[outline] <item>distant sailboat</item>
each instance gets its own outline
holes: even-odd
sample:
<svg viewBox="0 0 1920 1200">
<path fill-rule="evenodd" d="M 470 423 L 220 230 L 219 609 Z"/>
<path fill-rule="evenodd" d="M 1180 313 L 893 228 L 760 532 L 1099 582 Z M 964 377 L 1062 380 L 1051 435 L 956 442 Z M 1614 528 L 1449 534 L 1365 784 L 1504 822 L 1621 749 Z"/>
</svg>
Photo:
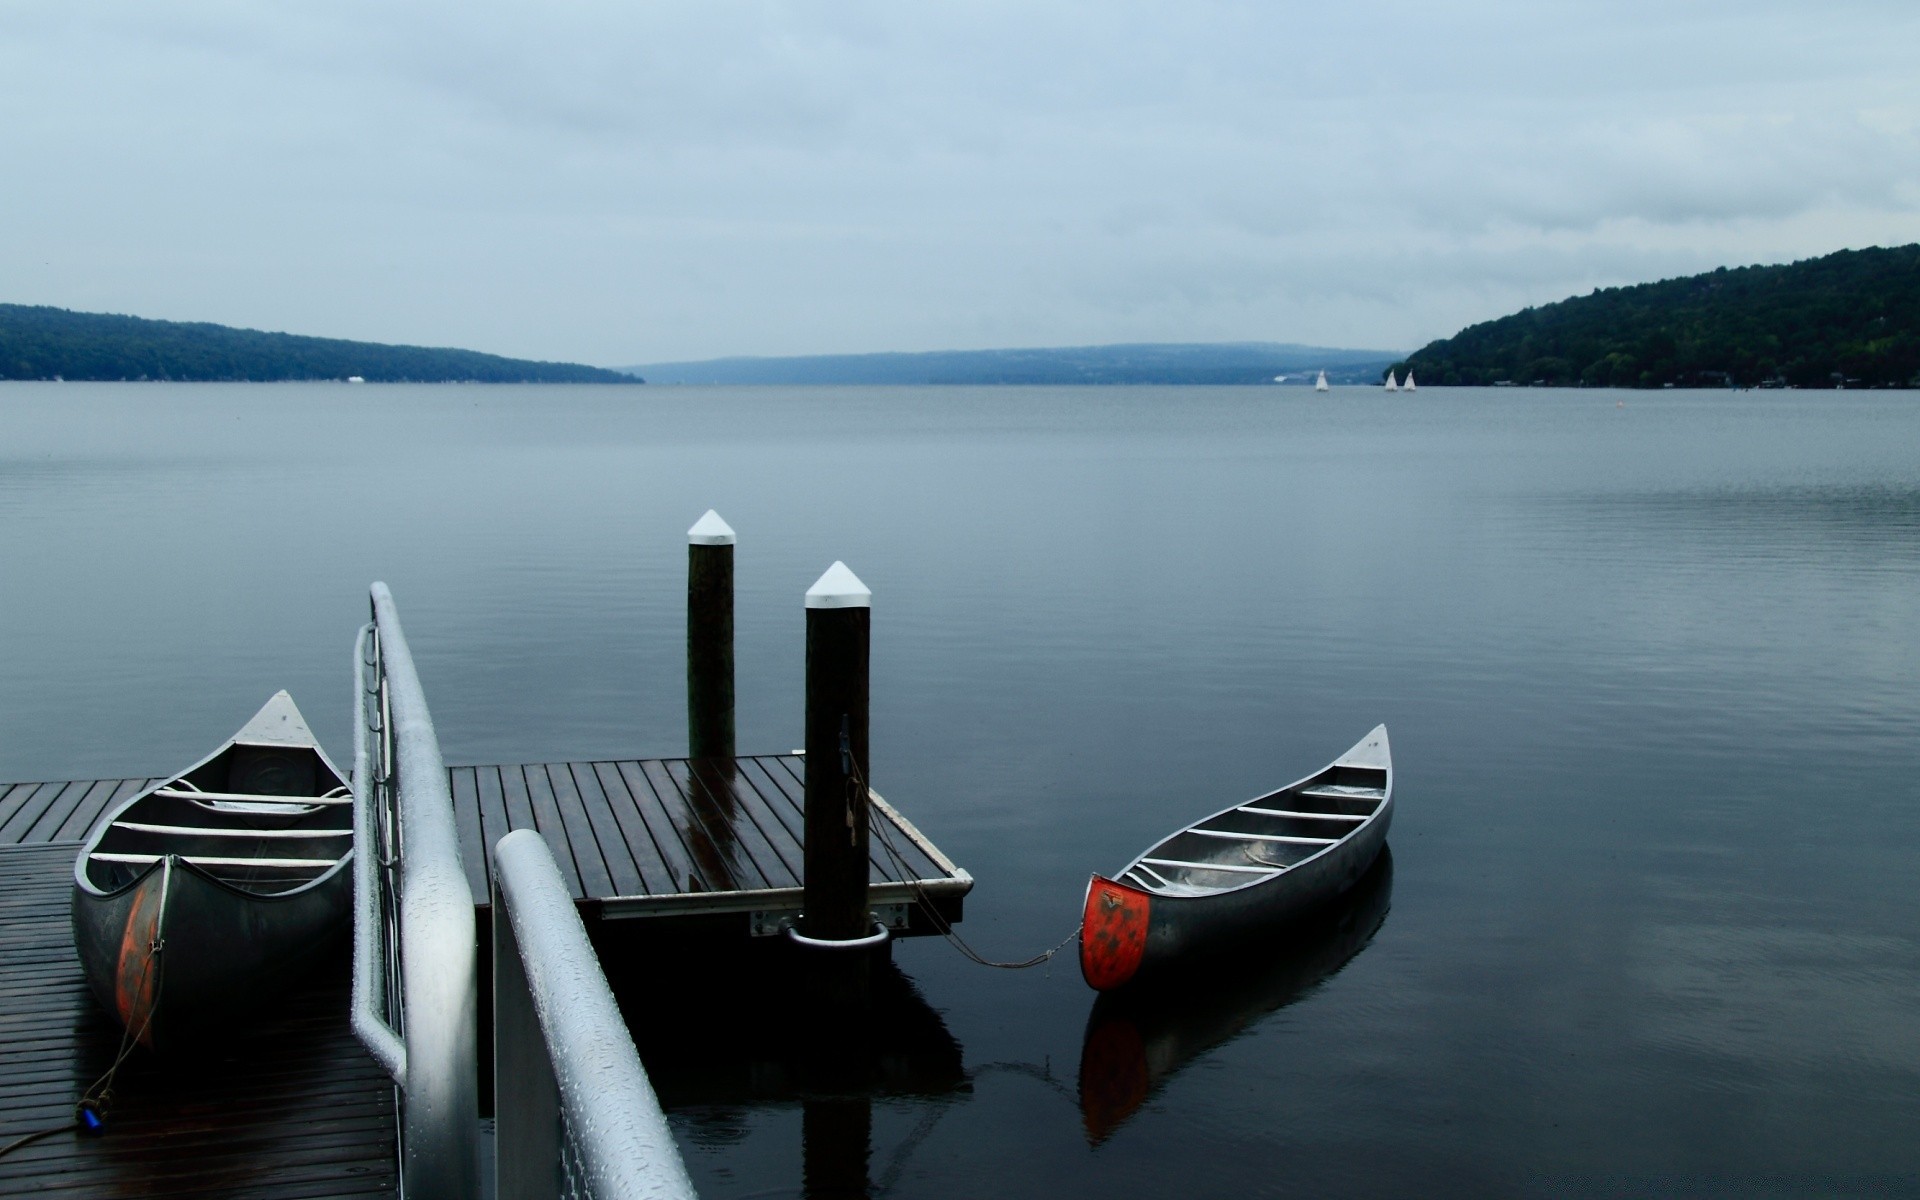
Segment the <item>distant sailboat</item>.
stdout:
<svg viewBox="0 0 1920 1200">
<path fill-rule="evenodd" d="M 1316 392 L 1326 392 L 1330 390 L 1329 385 L 1324 370 L 1320 370 L 1314 387 Z"/>
<path fill-rule="evenodd" d="M 1413 372 L 1410 370 L 1402 385 L 1402 390 L 1410 392 L 1417 390 L 1414 378 Z"/>
<path fill-rule="evenodd" d="M 1384 389 L 1389 392 L 1399 391 L 1399 387 L 1394 372 L 1390 369 L 1386 376 L 1384 385 Z"/>
</svg>

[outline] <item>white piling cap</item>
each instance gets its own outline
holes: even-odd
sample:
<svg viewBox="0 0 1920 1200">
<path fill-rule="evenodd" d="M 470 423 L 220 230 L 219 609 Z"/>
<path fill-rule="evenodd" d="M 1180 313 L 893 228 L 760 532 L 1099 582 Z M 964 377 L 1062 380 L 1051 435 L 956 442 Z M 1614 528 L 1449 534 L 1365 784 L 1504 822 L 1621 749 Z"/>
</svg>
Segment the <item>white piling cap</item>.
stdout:
<svg viewBox="0 0 1920 1200">
<path fill-rule="evenodd" d="M 836 560 L 806 593 L 806 607 L 810 609 L 855 608 L 871 608 L 871 590 L 842 562 Z"/>
<path fill-rule="evenodd" d="M 688 531 L 689 544 L 698 545 L 733 545 L 736 541 L 735 531 L 719 516 L 715 510 L 709 509 Z"/>
</svg>

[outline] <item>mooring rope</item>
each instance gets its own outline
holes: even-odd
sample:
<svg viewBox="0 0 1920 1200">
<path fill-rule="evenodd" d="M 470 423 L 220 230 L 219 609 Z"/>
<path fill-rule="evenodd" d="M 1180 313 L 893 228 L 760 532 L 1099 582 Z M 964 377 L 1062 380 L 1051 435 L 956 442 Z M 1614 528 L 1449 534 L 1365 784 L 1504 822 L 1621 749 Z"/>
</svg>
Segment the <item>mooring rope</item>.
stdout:
<svg viewBox="0 0 1920 1200">
<path fill-rule="evenodd" d="M 870 803 L 867 807 L 869 829 L 878 835 L 878 840 L 920 908 L 928 917 L 937 932 L 965 957 L 981 966 L 1012 970 L 1025 969 L 1046 963 L 1080 935 L 1078 925 L 1052 947 L 1027 959 L 1015 961 L 991 960 L 977 951 L 960 936 L 938 911 L 901 851 L 894 843 L 889 828 L 891 821 L 876 820 Z M 865 795 L 869 790 L 857 763 L 848 755 L 848 797 L 850 804 L 857 794 Z"/>
<path fill-rule="evenodd" d="M 134 992 L 136 996 L 143 994 L 148 977 L 158 963 L 152 997 L 137 1026 L 131 1023 L 125 1025 L 120 1045 L 113 1061 L 106 1071 L 87 1088 L 75 1105 L 72 1120 L 25 1134 L 0 1148 L 0 1157 L 48 1137 L 67 1131 L 96 1135 L 104 1130 L 104 1118 L 114 1102 L 112 1084 L 117 1073 L 149 1026 L 164 983 L 163 926 L 171 875 L 171 857 L 164 862 L 159 912 L 153 936 L 149 943 Z"/>
</svg>

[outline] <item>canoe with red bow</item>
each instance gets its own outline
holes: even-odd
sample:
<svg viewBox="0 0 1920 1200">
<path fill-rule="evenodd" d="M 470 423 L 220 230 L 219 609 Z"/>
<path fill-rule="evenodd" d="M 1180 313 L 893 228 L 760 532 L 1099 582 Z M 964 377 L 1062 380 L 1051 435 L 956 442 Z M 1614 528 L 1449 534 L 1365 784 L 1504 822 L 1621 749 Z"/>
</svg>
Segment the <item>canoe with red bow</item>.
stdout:
<svg viewBox="0 0 1920 1200">
<path fill-rule="evenodd" d="M 1169 963 L 1228 945 L 1237 937 L 1303 915 L 1339 897 L 1364 875 L 1384 846 L 1392 813 L 1392 763 L 1386 727 L 1382 724 L 1326 767 L 1286 787 L 1213 814 L 1163 839 L 1110 877 L 1094 873 L 1086 893 L 1080 937 L 1082 977 L 1102 992 L 1154 973 Z"/>
</svg>

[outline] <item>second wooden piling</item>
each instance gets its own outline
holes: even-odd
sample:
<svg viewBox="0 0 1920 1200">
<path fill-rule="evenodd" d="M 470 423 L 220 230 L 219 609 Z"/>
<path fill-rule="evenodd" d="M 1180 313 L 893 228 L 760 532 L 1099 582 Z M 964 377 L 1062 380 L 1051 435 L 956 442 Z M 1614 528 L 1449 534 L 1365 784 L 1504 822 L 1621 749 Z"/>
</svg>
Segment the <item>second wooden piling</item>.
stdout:
<svg viewBox="0 0 1920 1200">
<path fill-rule="evenodd" d="M 868 899 L 868 810 L 867 777 L 871 592 L 842 562 L 835 562 L 806 593 L 805 823 L 802 933 L 810 940 L 848 942 L 865 938 L 874 932 Z"/>
<path fill-rule="evenodd" d="M 734 530 L 711 509 L 688 530 L 689 554 L 687 597 L 687 697 L 689 756 L 696 760 L 720 760 L 730 764 L 736 754 L 734 668 Z"/>
</svg>

